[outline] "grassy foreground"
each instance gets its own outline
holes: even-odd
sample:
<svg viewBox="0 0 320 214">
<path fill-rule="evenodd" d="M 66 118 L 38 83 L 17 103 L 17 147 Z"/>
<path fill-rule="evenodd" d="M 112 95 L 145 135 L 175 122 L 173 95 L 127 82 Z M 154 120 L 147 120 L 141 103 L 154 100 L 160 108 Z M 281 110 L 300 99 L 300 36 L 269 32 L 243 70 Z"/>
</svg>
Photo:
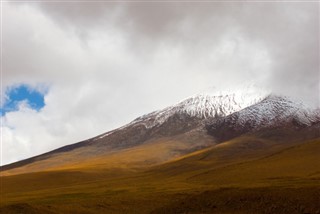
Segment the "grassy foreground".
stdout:
<svg viewBox="0 0 320 214">
<path fill-rule="evenodd" d="M 46 171 L 5 176 L 1 176 L 1 196 L 0 213 L 316 213 L 320 214 L 320 139 L 289 145 L 276 145 L 269 147 L 264 147 L 260 145 L 271 142 L 255 141 L 260 146 L 247 149 L 247 142 L 254 139 L 240 139 L 228 142 L 178 158 L 160 165 L 136 168 L 132 167 L 102 167 L 105 160 L 101 159 L 99 164 L 78 166 L 74 168 L 64 168 Z"/>
</svg>

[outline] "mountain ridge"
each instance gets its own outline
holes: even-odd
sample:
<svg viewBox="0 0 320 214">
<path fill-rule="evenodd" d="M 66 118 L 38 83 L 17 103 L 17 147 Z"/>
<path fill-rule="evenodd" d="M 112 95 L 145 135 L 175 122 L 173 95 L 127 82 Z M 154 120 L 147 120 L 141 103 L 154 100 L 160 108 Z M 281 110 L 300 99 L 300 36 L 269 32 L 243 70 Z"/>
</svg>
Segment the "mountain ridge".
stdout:
<svg viewBox="0 0 320 214">
<path fill-rule="evenodd" d="M 221 139 L 219 140 L 227 140 L 245 133 L 258 131 L 262 129 L 285 127 L 295 129 L 299 129 L 317 124 L 320 124 L 320 113 L 319 109 L 311 110 L 307 108 L 301 103 L 294 102 L 288 98 L 274 95 L 269 95 L 260 102 L 224 117 L 214 119 L 206 125 L 209 133 Z"/>
<path fill-rule="evenodd" d="M 320 119 L 319 111 L 313 111 L 309 110 L 300 103 L 293 102 L 289 98 L 273 95 L 269 95 L 265 97 L 252 94 L 245 94 L 207 95 L 202 94 L 188 98 L 172 106 L 139 117 L 126 125 L 119 128 L 78 143 L 68 145 L 43 154 L 14 163 L 2 166 L 1 169 L 3 171 L 22 166 L 35 162 L 47 159 L 57 154 L 68 153 L 74 153 L 73 158 L 75 160 L 85 157 L 89 158 L 96 156 L 107 155 L 111 152 L 118 151 L 131 148 L 163 139 L 170 138 L 183 134 L 191 139 L 198 139 L 197 142 L 192 143 L 185 137 L 181 138 L 185 146 L 190 148 L 181 153 L 181 155 L 207 147 L 243 134 L 254 132 L 264 128 L 272 128 L 272 123 L 279 125 L 290 124 L 294 128 L 302 128 L 314 124 L 319 123 Z M 209 134 L 213 139 L 208 141 L 205 134 L 196 134 L 199 132 Z M 193 133 L 189 137 L 188 132 Z M 191 130 L 199 130 L 195 132 Z"/>
</svg>

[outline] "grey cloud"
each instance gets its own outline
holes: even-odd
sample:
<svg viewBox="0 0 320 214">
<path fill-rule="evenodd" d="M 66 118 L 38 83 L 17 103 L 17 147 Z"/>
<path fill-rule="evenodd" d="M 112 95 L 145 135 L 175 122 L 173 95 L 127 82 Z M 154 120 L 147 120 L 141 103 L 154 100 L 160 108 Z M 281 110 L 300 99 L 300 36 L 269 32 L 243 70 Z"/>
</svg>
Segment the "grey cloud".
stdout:
<svg viewBox="0 0 320 214">
<path fill-rule="evenodd" d="M 137 66 L 134 70 L 106 58 L 99 68 L 92 68 L 96 62 L 92 59 L 88 59 L 88 65 L 91 75 L 108 76 L 108 80 L 112 79 L 120 81 L 109 81 L 110 86 L 115 83 L 122 89 L 132 91 L 132 85 L 141 86 L 139 90 L 134 86 L 138 96 L 143 93 L 149 82 L 158 81 L 154 86 L 180 90 L 178 86 L 170 85 L 170 76 L 185 81 L 185 86 L 200 76 L 212 80 L 211 85 L 217 87 L 228 86 L 245 81 L 249 78 L 278 93 L 283 93 L 305 98 L 306 94 L 310 95 L 309 100 L 317 101 L 318 82 L 319 34 L 319 9 L 313 3 L 249 3 L 241 2 L 237 3 L 205 2 L 200 3 L 154 2 L 147 3 L 143 2 L 119 3 L 110 2 L 74 3 L 43 2 L 38 4 L 34 3 L 26 4 L 30 7 L 37 6 L 46 17 L 50 17 L 52 21 L 60 26 L 63 32 L 69 32 L 74 41 L 75 36 L 81 39 L 75 45 L 81 47 L 79 51 L 86 52 L 85 48 L 94 38 L 93 34 L 97 32 L 101 34 L 114 34 L 119 37 L 123 37 L 128 54 L 135 57 Z M 33 70 L 41 81 L 41 76 L 63 79 L 67 82 L 73 78 L 80 78 L 84 76 L 83 81 L 87 81 L 87 71 L 75 76 L 79 70 L 83 70 L 83 64 L 75 62 L 70 63 L 61 53 L 46 49 L 42 46 L 34 46 L 32 41 L 27 41 L 33 36 L 31 31 L 26 41 L 9 35 L 8 43 L 12 42 L 12 52 L 4 55 L 8 60 L 8 70 L 20 72 L 20 67 Z M 252 66 L 249 57 L 257 55 L 265 52 L 266 61 L 270 61 L 270 67 L 261 68 Z M 174 66 L 161 67 L 159 55 L 174 55 L 177 66 L 174 71 Z M 219 54 L 224 42 L 234 43 L 230 54 Z M 251 46 L 258 47 L 247 58 L 243 57 Z M 19 75 L 21 80 L 29 78 L 27 71 L 25 76 Z M 27 54 L 20 50 L 32 50 L 33 53 Z M 210 83 L 205 82 L 203 88 L 209 87 Z M 216 52 L 214 56 L 208 57 L 212 52 Z M 9 61 L 16 60 L 19 64 Z M 48 69 L 53 71 L 45 73 Z M 191 93 L 195 90 L 187 90 Z M 127 63 L 125 58 L 123 64 Z"/>
<path fill-rule="evenodd" d="M 148 59 L 148 55 L 152 55 L 159 45 L 175 46 L 180 44 L 183 50 L 195 61 L 207 54 L 207 50 L 216 47 L 226 35 L 233 34 L 237 37 L 243 37 L 250 41 L 261 43 L 268 52 L 272 62 L 272 68 L 269 72 L 270 76 L 262 84 L 276 92 L 292 95 L 297 95 L 301 98 L 310 97 L 308 101 L 312 100 L 318 103 L 319 79 L 319 10 L 318 3 L 288 2 L 265 3 L 247 2 L 229 3 L 213 2 L 179 2 L 133 2 L 117 4 L 113 3 L 77 4 L 60 4 L 44 3 L 40 6 L 57 20 L 65 20 L 77 26 L 82 25 L 83 29 L 89 29 L 97 23 L 101 24 L 101 28 L 108 27 L 108 24 L 112 24 L 125 34 L 135 52 L 142 54 Z M 236 73 L 247 72 L 234 70 L 235 78 L 239 77 Z"/>
</svg>

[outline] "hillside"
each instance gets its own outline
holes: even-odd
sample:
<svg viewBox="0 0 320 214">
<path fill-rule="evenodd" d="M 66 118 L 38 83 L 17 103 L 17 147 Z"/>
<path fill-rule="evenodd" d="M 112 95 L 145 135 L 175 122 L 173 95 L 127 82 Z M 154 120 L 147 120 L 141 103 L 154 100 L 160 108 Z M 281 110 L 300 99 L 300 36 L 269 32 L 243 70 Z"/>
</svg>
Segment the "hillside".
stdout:
<svg viewBox="0 0 320 214">
<path fill-rule="evenodd" d="M 177 160 L 143 170 L 133 171 L 128 168 L 114 169 L 98 167 L 99 161 L 93 166 L 74 169 L 60 169 L 55 171 L 32 173 L 20 175 L 2 177 L 1 202 L 1 212 L 6 213 L 21 211 L 40 213 L 62 213 L 67 210 L 82 213 L 119 213 L 123 212 L 136 213 L 139 209 L 139 213 L 171 213 L 196 212 L 203 210 L 209 213 L 213 210 L 219 212 L 224 210 L 228 213 L 257 212 L 262 208 L 275 209 L 275 213 L 281 213 L 285 210 L 294 213 L 300 213 L 302 208 L 311 213 L 315 213 L 320 209 L 319 204 L 313 202 L 320 200 L 320 170 L 319 165 L 320 139 L 297 143 L 293 146 L 280 148 L 276 146 L 268 149 L 262 147 L 249 151 L 245 148 L 250 141 L 259 144 L 272 143 L 250 136 L 223 143 L 217 146 L 193 153 Z M 229 207 L 231 197 L 233 201 L 233 206 Z M 281 207 L 281 203 L 285 203 L 289 206 Z M 249 208 L 244 205 L 250 201 Z M 104 164 L 106 160 L 101 160 L 100 164 Z M 270 203 L 274 203 L 274 208 L 270 207 Z M 234 153 L 240 154 L 236 159 Z M 265 200 L 260 199 L 265 196 Z"/>
<path fill-rule="evenodd" d="M 236 96 L 222 97 L 197 96 L 188 99 L 168 108 L 145 115 L 124 126 L 79 143 L 66 146 L 39 156 L 1 167 L 1 195 L 0 213 L 320 213 L 320 165 L 320 123 L 318 111 L 310 111 L 301 105 L 279 96 L 268 96 L 264 98 L 254 99 L 253 103 L 247 105 L 236 101 Z"/>
</svg>

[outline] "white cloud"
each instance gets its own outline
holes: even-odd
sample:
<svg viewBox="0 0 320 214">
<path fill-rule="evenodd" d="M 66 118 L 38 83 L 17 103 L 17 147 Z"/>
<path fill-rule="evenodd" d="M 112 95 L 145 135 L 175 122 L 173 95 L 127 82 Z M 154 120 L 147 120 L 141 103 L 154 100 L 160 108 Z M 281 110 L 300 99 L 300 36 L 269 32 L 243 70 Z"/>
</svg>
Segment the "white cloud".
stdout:
<svg viewBox="0 0 320 214">
<path fill-rule="evenodd" d="M 318 77 L 314 77 L 319 68 L 317 58 L 319 31 L 316 31 L 318 10 L 313 5 L 289 4 L 236 4 L 224 3 L 198 4 L 194 3 L 179 5 L 179 3 L 135 4 L 96 3 L 88 4 L 60 3 L 49 2 L 40 4 L 32 3 L 3 3 L 3 88 L 16 84 L 25 83 L 42 90 L 49 89 L 45 96 L 45 107 L 39 112 L 34 111 L 27 106 L 22 106 L 19 111 L 7 113 L 3 120 L 2 135 L 3 153 L 2 158 L 3 164 L 29 157 L 68 144 L 89 138 L 122 125 L 138 116 L 174 103 L 179 100 L 213 87 L 220 89 L 234 87 L 245 82 L 255 83 L 279 92 L 302 95 L 315 94 L 309 98 L 315 101 Z"/>
</svg>

